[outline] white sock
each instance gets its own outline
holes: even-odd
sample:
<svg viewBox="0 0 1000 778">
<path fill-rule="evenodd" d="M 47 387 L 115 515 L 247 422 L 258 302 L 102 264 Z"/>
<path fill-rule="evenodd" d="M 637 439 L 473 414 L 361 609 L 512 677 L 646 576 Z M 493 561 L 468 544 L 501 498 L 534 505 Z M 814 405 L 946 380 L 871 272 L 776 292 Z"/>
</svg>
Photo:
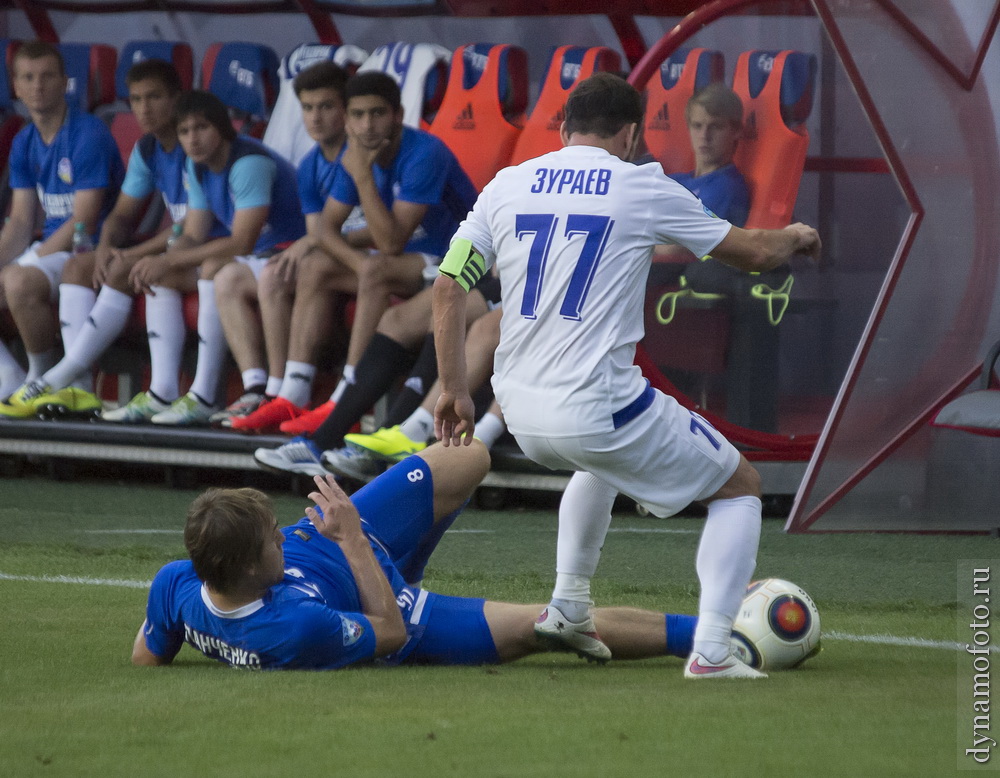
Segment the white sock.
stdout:
<svg viewBox="0 0 1000 778">
<path fill-rule="evenodd" d="M 342 372 L 342 377 L 329 399 L 333 402 L 339 402 L 340 399 L 347 387 L 355 382 L 355 366 L 345 365 Z"/>
<path fill-rule="evenodd" d="M 267 372 L 262 368 L 251 368 L 242 372 L 241 375 L 244 391 L 247 391 L 255 387 L 264 386 L 268 379 Z"/>
<path fill-rule="evenodd" d="M 6 399 L 26 381 L 26 373 L 4 344 L 0 341 L 0 400 Z"/>
<path fill-rule="evenodd" d="M 590 603 L 590 578 L 595 574 L 611 518 L 611 508 L 618 491 L 588 472 L 575 472 L 563 494 L 559 509 L 559 525 L 557 547 L 557 577 L 552 596 L 553 600 L 565 600 Z M 567 613 L 568 618 L 575 618 Z"/>
<path fill-rule="evenodd" d="M 430 438 L 434 433 L 434 419 L 432 414 L 422 407 L 418 407 L 400 426 L 402 432 L 411 440 L 418 442 L 424 442 Z"/>
<path fill-rule="evenodd" d="M 58 389 L 69 385 L 82 374 L 91 369 L 96 361 L 118 336 L 126 325 L 131 314 L 133 301 L 131 296 L 109 287 L 105 286 L 101 290 L 82 330 L 67 350 L 63 359 L 43 376 L 43 380 L 49 385 Z"/>
<path fill-rule="evenodd" d="M 59 284 L 59 317 L 64 351 L 68 352 L 86 323 L 87 318 L 95 304 L 96 294 L 92 288 L 73 284 Z"/>
<path fill-rule="evenodd" d="M 199 342 L 196 372 L 190 391 L 210 405 L 214 405 L 228 347 L 215 300 L 214 282 L 209 280 L 197 281 L 199 300 L 198 331 Z"/>
<path fill-rule="evenodd" d="M 507 430 L 504 421 L 494 413 L 488 412 L 476 423 L 474 436 L 484 443 L 489 450 L 499 438 Z"/>
<path fill-rule="evenodd" d="M 26 382 L 33 381 L 41 377 L 44 373 L 58 362 L 60 354 L 58 349 L 54 348 L 45 352 L 37 353 L 27 353 L 28 365 L 29 367 Z"/>
<path fill-rule="evenodd" d="M 283 377 L 269 376 L 268 375 L 265 390 L 265 394 L 269 397 L 276 397 L 280 391 L 283 381 Z"/>
<path fill-rule="evenodd" d="M 316 365 L 294 361 L 286 361 L 282 385 L 278 395 L 299 407 L 305 407 L 311 398 L 312 384 L 316 371 Z"/>
<path fill-rule="evenodd" d="M 179 384 L 178 377 L 186 333 L 186 329 L 183 316 L 183 298 L 179 291 L 161 286 L 155 286 L 151 288 L 155 295 L 146 295 L 146 317 L 151 363 L 151 377 L 150 390 L 158 397 L 167 402 L 173 402 L 179 395 Z"/>
<path fill-rule="evenodd" d="M 701 587 L 698 622 L 694 636 L 693 651 L 700 653 L 710 662 L 721 662 L 729 655 L 732 625 L 754 571 L 761 527 L 761 502 L 757 497 L 745 496 L 731 499 L 712 501 L 708 507 L 708 514 L 698 548 L 696 567 Z"/>
</svg>

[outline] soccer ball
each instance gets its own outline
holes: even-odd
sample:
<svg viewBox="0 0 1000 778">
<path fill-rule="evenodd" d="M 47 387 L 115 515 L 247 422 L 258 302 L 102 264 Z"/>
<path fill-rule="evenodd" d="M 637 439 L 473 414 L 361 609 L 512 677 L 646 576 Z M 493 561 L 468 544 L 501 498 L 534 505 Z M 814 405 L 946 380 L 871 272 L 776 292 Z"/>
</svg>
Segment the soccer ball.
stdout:
<svg viewBox="0 0 1000 778">
<path fill-rule="evenodd" d="M 802 588 L 788 581 L 772 578 L 754 582 L 749 586 L 734 624 L 732 644 L 735 655 L 752 668 L 765 670 L 789 669 L 797 666 L 820 651 L 820 615 L 812 599 Z"/>
</svg>

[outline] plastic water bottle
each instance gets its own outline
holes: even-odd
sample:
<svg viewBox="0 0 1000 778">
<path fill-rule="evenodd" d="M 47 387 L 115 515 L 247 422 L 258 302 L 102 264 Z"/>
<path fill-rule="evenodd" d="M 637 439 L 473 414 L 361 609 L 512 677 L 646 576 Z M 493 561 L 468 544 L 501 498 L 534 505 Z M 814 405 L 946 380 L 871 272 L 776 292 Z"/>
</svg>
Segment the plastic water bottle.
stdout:
<svg viewBox="0 0 1000 778">
<path fill-rule="evenodd" d="M 183 227 L 182 223 L 173 223 L 171 235 L 167 241 L 167 249 L 169 252 L 177 242 L 183 231 Z"/>
<path fill-rule="evenodd" d="M 79 255 L 93 251 L 93 244 L 91 239 L 86 230 L 86 226 L 84 222 L 75 223 L 72 241 L 72 255 Z"/>
</svg>

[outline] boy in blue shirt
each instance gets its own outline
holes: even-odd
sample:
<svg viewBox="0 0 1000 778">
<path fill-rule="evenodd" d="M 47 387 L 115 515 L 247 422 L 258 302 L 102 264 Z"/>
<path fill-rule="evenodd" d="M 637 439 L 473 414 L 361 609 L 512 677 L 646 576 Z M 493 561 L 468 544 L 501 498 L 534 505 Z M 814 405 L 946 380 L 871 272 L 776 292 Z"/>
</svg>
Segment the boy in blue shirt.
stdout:
<svg viewBox="0 0 1000 778">
<path fill-rule="evenodd" d="M 249 669 L 333 669 L 377 660 L 384 664 L 483 664 L 510 661 L 547 648 L 532 632 L 538 607 L 435 594 L 418 587 L 428 556 L 489 468 L 489 455 L 478 441 L 468 448 L 435 446 L 405 460 L 349 499 L 330 476 L 314 478 L 317 488 L 309 497 L 316 503 L 298 523 L 281 530 L 266 497 L 253 489 L 211 490 L 194 501 L 188 514 L 183 537 L 191 560 L 170 563 L 157 574 L 150 590 L 145 620 L 133 644 L 132 663 L 151 666 L 169 664 L 185 642 L 211 658 L 234 667 Z M 598 626 L 617 660 L 667 655 L 687 656 L 696 619 L 628 608 L 603 608 L 595 613 Z"/>
<path fill-rule="evenodd" d="M 269 257 L 279 246 L 297 240 L 305 231 L 294 169 L 288 162 L 256 140 L 236 135 L 224 104 L 210 92 L 192 91 L 180 96 L 176 114 L 177 137 L 187 157 L 188 207 L 181 236 L 169 252 L 141 257 L 131 268 L 129 280 L 136 292 L 154 296 L 175 296 L 197 289 L 199 298 L 198 328 L 199 344 L 196 374 L 190 391 L 150 418 L 154 424 L 177 425 L 205 424 L 218 407 L 215 402 L 227 347 L 215 299 L 214 278 L 220 269 L 234 260 L 248 265 L 257 276 Z M 151 349 L 153 383 L 165 371 L 176 373 L 180 364 Z M 151 317 L 147 311 L 147 328 L 160 332 L 155 309 Z M 180 347 L 174 347 L 169 354 L 180 355 Z"/>
<path fill-rule="evenodd" d="M 296 307 L 293 316 L 285 377 L 293 373 L 308 378 L 297 387 L 285 382 L 277 398 L 246 418 L 233 420 L 232 428 L 253 432 L 279 427 L 290 435 L 314 432 L 355 378 L 355 370 L 393 296 L 412 298 L 424 288 L 424 270 L 433 270 L 445 252 L 452 234 L 475 200 L 476 190 L 445 143 L 428 133 L 404 126 L 399 87 L 385 72 L 369 71 L 353 75 L 346 84 L 346 119 L 347 145 L 339 161 L 344 174 L 335 177 L 323 210 L 322 248 L 327 257 L 300 269 L 295 290 Z M 328 307 L 330 292 L 343 289 L 345 277 L 357 286 L 357 301 L 343 377 L 330 399 L 299 425 L 294 422 L 303 415 L 315 369 L 316 329 L 297 314 Z M 361 206 L 367 226 L 343 236 L 342 230 L 354 208 Z M 261 306 L 266 309 L 271 303 L 265 297 Z"/>
<path fill-rule="evenodd" d="M 229 428 L 234 419 L 250 415 L 268 399 L 281 395 L 285 376 L 290 387 L 300 383 L 293 398 L 302 406 L 309 400 L 312 375 L 304 376 L 294 362 L 286 367 L 289 340 L 305 337 L 316 348 L 333 329 L 331 305 L 325 304 L 295 313 L 296 280 L 310 265 L 331 263 L 331 257 L 322 249 L 323 209 L 336 177 L 346 175 L 339 163 L 346 139 L 344 130 L 346 70 L 327 60 L 306 68 L 295 77 L 293 87 L 301 105 L 302 123 L 315 145 L 303 158 L 297 169 L 300 199 L 305 217 L 306 234 L 272 258 L 256 280 L 245 266 L 230 264 L 216 276 L 216 296 L 228 343 L 243 377 L 244 394 L 224 410 L 214 415 L 210 421 Z M 330 279 L 330 291 L 357 293 L 357 278 L 347 270 Z"/>
<path fill-rule="evenodd" d="M 13 409 L 28 417 L 46 403 L 44 395 L 63 389 L 88 372 L 96 361 L 126 326 L 132 310 L 134 294 L 127 278 L 132 265 L 145 255 L 166 251 L 172 227 L 141 243 L 129 246 L 151 194 L 160 195 L 174 225 L 182 224 L 187 205 L 187 192 L 184 180 L 186 158 L 177 138 L 173 112 L 183 87 L 174 66 L 162 60 L 152 59 L 133 64 L 126 75 L 131 111 L 143 134 L 133 147 L 120 194 L 103 227 L 96 251 L 70 256 L 63 270 L 59 304 L 60 320 L 67 323 L 83 317 L 84 321 L 77 337 L 71 341 L 64 332 L 65 355 L 61 361 L 13 397 L 21 403 Z M 173 389 L 152 386 L 150 392 L 143 394 L 147 406 L 161 411 L 168 406 L 156 397 L 177 397 L 175 374 Z M 156 297 L 149 305 L 172 306 L 173 320 L 183 333 L 183 322 L 180 298 Z M 138 403 L 134 402 L 124 408 L 104 413 L 106 419 L 114 421 L 142 420 L 122 415 Z M 160 347 L 170 339 L 150 338 L 151 349 Z"/>
<path fill-rule="evenodd" d="M 67 81 L 62 56 L 53 45 L 41 42 L 23 43 L 14 56 L 12 68 L 15 94 L 27 108 L 31 121 L 14 139 L 9 159 L 10 183 L 13 193 L 9 220 L 0 232 L 0 304 L 9 308 L 25 345 L 28 358 L 27 374 L 6 348 L 0 343 L 0 398 L 7 398 L 24 384 L 38 378 L 58 361 L 57 330 L 50 306 L 57 300 L 61 273 L 69 257 L 75 225 L 82 222 L 87 235 L 96 234 L 115 201 L 125 171 L 116 145 L 106 125 L 92 115 L 71 111 L 64 98 Z M 101 407 L 88 386 L 68 388 L 50 397 L 51 402 L 82 410 Z M 86 313 L 65 324 L 62 335 L 67 344 L 73 341 L 86 319 Z M 33 243 L 35 216 L 40 206 L 46 217 L 41 241 Z"/>
</svg>

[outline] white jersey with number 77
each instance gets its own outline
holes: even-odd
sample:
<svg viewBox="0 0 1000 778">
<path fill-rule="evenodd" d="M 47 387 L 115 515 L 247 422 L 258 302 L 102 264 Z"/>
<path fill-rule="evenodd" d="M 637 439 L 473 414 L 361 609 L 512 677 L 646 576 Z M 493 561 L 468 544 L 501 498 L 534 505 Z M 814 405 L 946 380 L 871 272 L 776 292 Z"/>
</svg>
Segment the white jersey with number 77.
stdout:
<svg viewBox="0 0 1000 778">
<path fill-rule="evenodd" d="M 639 369 L 633 365 L 635 345 L 642 337 L 644 296 L 652 249 L 657 244 L 677 243 L 700 257 L 710 253 L 728 234 L 730 223 L 715 216 L 688 190 L 666 177 L 657 163 L 636 166 L 591 145 L 570 146 L 503 170 L 487 186 L 454 237 L 467 239 L 499 273 L 504 299 L 500 345 L 496 353 L 493 387 L 513 434 L 568 438 L 612 431 L 612 416 L 641 395 L 646 385 Z"/>
</svg>

